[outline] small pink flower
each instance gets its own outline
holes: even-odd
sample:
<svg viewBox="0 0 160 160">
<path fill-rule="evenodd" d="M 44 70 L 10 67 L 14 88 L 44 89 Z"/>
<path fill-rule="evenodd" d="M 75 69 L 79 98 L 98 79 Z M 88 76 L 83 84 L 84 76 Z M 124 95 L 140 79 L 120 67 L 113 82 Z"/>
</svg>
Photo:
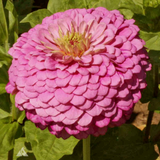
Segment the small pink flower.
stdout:
<svg viewBox="0 0 160 160">
<path fill-rule="evenodd" d="M 9 51 L 9 53 L 13 58 L 12 64 L 9 70 L 9 82 L 6 87 L 7 93 L 16 94 L 15 100 L 16 106 L 21 110 L 25 110 L 27 118 L 36 124 L 36 126 L 42 129 L 48 128 L 50 132 L 58 137 L 67 138 L 72 135 L 79 139 L 86 138 L 91 134 L 95 136 L 104 135 L 109 127 L 118 126 L 124 123 L 130 117 L 134 105 L 141 97 L 140 91 L 146 87 L 145 76 L 147 71 L 151 69 L 151 65 L 147 62 L 148 56 L 144 47 L 145 42 L 138 37 L 139 28 L 134 24 L 134 20 L 125 20 L 118 10 L 109 11 L 104 8 L 100 7 L 95 9 L 73 9 L 57 13 L 44 19 L 42 23 L 29 30 L 29 32 L 21 35 L 21 36 Z"/>
</svg>

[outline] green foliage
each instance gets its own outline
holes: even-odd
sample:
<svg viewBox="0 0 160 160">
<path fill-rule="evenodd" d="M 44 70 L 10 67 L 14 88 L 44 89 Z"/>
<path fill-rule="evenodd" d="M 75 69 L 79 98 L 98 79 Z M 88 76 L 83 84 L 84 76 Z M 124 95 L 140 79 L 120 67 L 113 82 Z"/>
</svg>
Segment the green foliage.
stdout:
<svg viewBox="0 0 160 160">
<path fill-rule="evenodd" d="M 13 159 L 14 160 L 36 160 L 36 159 L 32 151 L 32 149 L 29 143 L 27 143 L 27 139 L 25 137 L 21 137 L 21 138 L 15 140 L 14 152 Z M 17 154 L 22 150 L 20 149 L 24 149 L 25 153 L 26 151 L 27 156 L 26 157 L 22 156 L 17 156 Z"/>
<path fill-rule="evenodd" d="M 143 14 L 143 9 L 140 5 L 136 4 L 134 0 L 121 0 L 119 5 L 119 9 L 123 9 L 121 8 L 126 9 L 130 9 L 133 13 L 138 14 Z"/>
<path fill-rule="evenodd" d="M 119 127 L 115 128 L 108 129 L 107 133 L 103 136 L 97 137 L 98 138 L 92 137 L 91 140 L 91 159 L 94 160 L 143 160 L 141 159 L 150 160 L 155 160 L 158 156 L 154 149 L 154 144 L 150 143 L 143 143 L 143 132 L 132 125 L 128 124 L 126 124 Z M 64 156 L 61 160 L 81 160 L 82 158 L 81 150 L 82 144 L 79 143 L 76 147 L 74 151 L 73 155 L 68 156 Z"/>
<path fill-rule="evenodd" d="M 159 96 L 156 98 L 151 99 L 149 105 L 148 109 L 151 111 L 158 110 L 160 110 L 160 96 Z"/>
<path fill-rule="evenodd" d="M 6 6 L 5 7 L 8 11 L 8 23 L 9 27 L 8 28 L 9 36 L 8 43 L 12 46 L 16 41 L 18 37 L 18 16 L 14 7 L 14 4 L 9 0 L 7 0 Z"/>
<path fill-rule="evenodd" d="M 25 131 L 27 140 L 31 143 L 32 149 L 35 156 L 38 160 L 49 160 L 53 159 L 57 160 L 61 158 L 64 155 L 68 154 L 72 154 L 74 148 L 78 142 L 77 138 L 71 137 L 66 140 L 61 139 L 63 138 L 57 138 L 48 131 L 48 129 L 43 130 L 43 131 L 36 127 L 32 122 L 28 121 L 26 121 L 25 124 Z"/>
<path fill-rule="evenodd" d="M 38 24 L 42 23 L 43 18 L 44 18 L 51 15 L 52 14 L 49 10 L 45 9 L 42 9 L 35 11 L 27 15 L 21 22 L 22 23 L 24 23 L 29 22 L 31 26 L 32 27 L 33 27 Z"/>
<path fill-rule="evenodd" d="M 1 14 L 0 23 L 0 38 L 1 36 L 0 41 L 0 45 L 4 45 L 5 43 L 8 39 L 8 35 L 7 24 L 5 15 L 4 11 L 3 2 L 4 1 L 0 0 L 0 16 Z"/>
<path fill-rule="evenodd" d="M 16 134 L 19 127 L 19 124 L 16 122 L 14 122 L 10 124 L 5 124 L 1 122 L 0 123 L 0 127 L 1 125 L 0 132 L 0 148 L 1 148 L 6 151 L 8 151 L 12 149 L 14 147 L 15 139 Z"/>
</svg>

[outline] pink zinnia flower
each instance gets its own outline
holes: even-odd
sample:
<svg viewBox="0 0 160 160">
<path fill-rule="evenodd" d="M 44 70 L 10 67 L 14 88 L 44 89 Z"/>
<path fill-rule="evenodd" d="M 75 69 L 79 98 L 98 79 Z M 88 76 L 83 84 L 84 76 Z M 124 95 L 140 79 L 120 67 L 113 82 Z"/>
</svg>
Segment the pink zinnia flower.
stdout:
<svg viewBox="0 0 160 160">
<path fill-rule="evenodd" d="M 15 100 L 16 106 L 21 110 L 25 110 L 27 118 L 36 124 L 36 126 L 42 129 L 48 128 L 50 132 L 58 137 L 67 138 L 72 135 L 79 139 L 86 138 L 91 134 L 95 136 L 104 135 L 109 127 L 118 126 L 124 123 L 130 117 L 134 105 L 141 97 L 140 91 L 146 87 L 145 76 L 146 78 L 146 71 L 150 70 L 151 66 L 147 61 L 148 57 L 144 47 L 145 42 L 138 37 L 139 28 L 134 24 L 134 20 L 125 20 L 118 10 L 109 11 L 104 8 L 100 7 L 95 9 L 71 9 L 64 12 L 60 12 L 44 19 L 42 23 L 29 30 L 30 31 L 21 35 L 21 36 L 9 51 L 9 53 L 13 58 L 12 64 L 9 70 L 9 82 L 6 87 L 7 93 L 16 94 Z"/>
</svg>

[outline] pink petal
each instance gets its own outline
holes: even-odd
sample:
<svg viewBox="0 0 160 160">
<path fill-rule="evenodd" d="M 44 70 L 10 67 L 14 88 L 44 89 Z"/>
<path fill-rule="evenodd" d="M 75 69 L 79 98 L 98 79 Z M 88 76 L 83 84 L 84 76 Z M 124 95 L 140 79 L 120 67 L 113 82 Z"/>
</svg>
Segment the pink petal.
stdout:
<svg viewBox="0 0 160 160">
<path fill-rule="evenodd" d="M 70 109 L 63 114 L 67 117 L 67 118 L 72 120 L 73 119 L 78 119 L 83 113 L 83 111 L 76 108 L 77 107 L 72 106 L 71 109 Z"/>
<path fill-rule="evenodd" d="M 55 105 L 55 109 L 56 109 L 61 112 L 64 112 L 70 109 L 72 107 L 69 105 L 58 104 L 60 105 L 56 106 Z"/>
<path fill-rule="evenodd" d="M 61 131 L 64 127 L 58 124 L 52 124 L 54 125 L 50 125 L 50 128 L 54 131 Z"/>
<path fill-rule="evenodd" d="M 86 102 L 81 106 L 78 107 L 82 110 L 85 110 L 91 108 L 93 103 L 93 101 L 86 100 Z"/>
<path fill-rule="evenodd" d="M 45 92 L 41 94 L 39 94 L 38 99 L 43 102 L 46 103 L 53 98 L 54 94 L 46 91 L 47 92 Z"/>
<path fill-rule="evenodd" d="M 90 83 L 97 83 L 99 79 L 99 76 L 97 75 L 91 75 L 91 78 L 89 80 Z"/>
<path fill-rule="evenodd" d="M 56 100 L 55 96 L 54 98 L 51 99 L 48 104 L 51 106 L 56 106 L 60 104 L 60 102 Z"/>
<path fill-rule="evenodd" d="M 106 98 L 103 99 L 103 100 L 97 103 L 97 105 L 104 107 L 110 106 L 111 102 L 112 104 L 112 99 Z"/>
<path fill-rule="evenodd" d="M 36 98 L 39 94 L 36 92 L 30 92 L 25 89 L 24 90 L 24 94 L 29 98 Z"/>
<path fill-rule="evenodd" d="M 21 87 L 24 87 L 26 84 L 26 78 L 22 77 L 17 77 L 16 82 L 17 85 Z M 36 79 L 36 81 L 37 81 L 37 80 Z"/>
<path fill-rule="evenodd" d="M 97 94 L 97 90 L 93 90 L 87 89 L 87 90 L 83 95 L 84 97 L 88 99 L 92 99 L 96 97 Z"/>
<path fill-rule="evenodd" d="M 78 85 L 82 77 L 82 75 L 78 74 L 76 74 L 72 76 L 72 78 L 69 83 L 70 85 L 74 86 Z"/>
<path fill-rule="evenodd" d="M 100 69 L 98 73 L 98 75 L 103 76 L 105 75 L 107 71 L 106 66 L 102 64 L 99 69 Z"/>
<path fill-rule="evenodd" d="M 76 87 L 68 85 L 68 86 L 62 88 L 63 91 L 70 94 L 71 93 L 75 90 Z"/>
<path fill-rule="evenodd" d="M 84 104 L 84 103 L 86 99 L 82 96 L 78 96 L 74 95 L 74 96 L 70 102 L 71 103 L 75 106 Z"/>
<path fill-rule="evenodd" d="M 128 41 L 124 43 L 123 44 L 121 48 L 123 50 L 131 50 L 132 46 L 131 42 L 129 41 Z"/>
<path fill-rule="evenodd" d="M 98 90 L 98 94 L 99 96 L 103 96 L 107 95 L 109 88 L 103 85 L 100 85 L 99 89 Z"/>
<path fill-rule="evenodd" d="M 63 121 L 63 123 L 67 125 L 67 126 L 70 125 L 74 124 L 77 120 L 78 119 L 71 119 L 65 118 Z M 66 127 L 65 128 L 66 130 Z M 71 133 L 71 132 L 70 131 L 70 133 Z"/>
<path fill-rule="evenodd" d="M 86 85 L 84 85 L 80 86 L 76 87 L 76 88 L 73 93 L 77 95 L 81 95 L 86 91 L 87 87 Z"/>
<path fill-rule="evenodd" d="M 115 114 L 117 110 L 117 108 L 115 106 L 111 111 L 105 112 L 105 117 L 111 118 L 114 114 L 115 116 Z"/>
<path fill-rule="evenodd" d="M 55 116 L 53 116 L 51 117 L 54 122 L 61 122 L 65 119 L 65 115 L 63 114 L 59 114 Z"/>
<path fill-rule="evenodd" d="M 69 73 L 68 72 L 64 70 L 64 71 L 58 69 L 57 71 L 57 75 L 59 79 L 60 77 L 62 79 L 67 77 L 68 75 L 69 77 Z"/>
<path fill-rule="evenodd" d="M 100 120 L 96 119 L 96 124 L 95 122 L 96 126 L 97 126 L 101 128 L 107 126 L 108 126 L 108 125 L 110 122 L 110 118 L 105 118 L 101 119 L 98 119 Z"/>
<path fill-rule="evenodd" d="M 137 49 L 137 51 L 143 48 L 143 45 L 141 40 L 137 39 L 133 39 L 131 42 Z"/>
<path fill-rule="evenodd" d="M 108 69 L 107 73 L 109 76 L 113 76 L 111 75 L 115 74 L 116 70 L 113 64 L 111 62 L 110 64 L 107 69 Z"/>
<path fill-rule="evenodd" d="M 84 113 L 80 119 L 78 120 L 78 124 L 81 126 L 86 126 L 90 124 L 92 120 L 92 116 L 88 115 L 90 114 Z"/>
<path fill-rule="evenodd" d="M 121 82 L 121 80 L 118 74 L 117 73 L 112 76 L 111 77 L 111 82 L 110 86 L 112 86 L 117 87 Z"/>
<path fill-rule="evenodd" d="M 45 71 L 46 73 L 47 78 L 52 79 L 56 78 L 57 76 L 57 72 L 55 71 L 51 71 L 47 70 Z"/>
<path fill-rule="evenodd" d="M 102 55 L 94 55 L 93 58 L 93 63 L 92 64 L 96 65 L 100 65 L 103 61 L 102 57 L 100 56 Z"/>
<path fill-rule="evenodd" d="M 107 96 L 108 98 L 112 98 L 116 96 L 117 92 L 117 89 L 111 88 L 110 88 L 108 93 Z"/>
<path fill-rule="evenodd" d="M 115 122 L 119 121 L 122 116 L 123 113 L 121 109 L 118 109 L 117 114 L 112 120 L 114 122 Z"/>
<path fill-rule="evenodd" d="M 105 85 L 105 86 L 110 84 L 111 82 L 111 78 L 109 77 L 103 77 L 105 78 L 101 78 L 100 80 L 103 85 Z"/>
<path fill-rule="evenodd" d="M 65 93 L 62 89 L 57 89 L 55 92 L 55 97 L 60 103 L 65 104 L 67 103 L 72 99 L 73 95 Z"/>
<path fill-rule="evenodd" d="M 87 76 L 82 76 L 81 81 L 80 79 L 79 85 L 83 85 L 87 84 L 89 79 L 89 75 L 85 75 Z"/>
<path fill-rule="evenodd" d="M 95 84 L 89 83 L 87 86 L 88 88 L 94 90 L 98 89 L 98 88 L 100 84 L 99 83 Z"/>
<path fill-rule="evenodd" d="M 37 115 L 41 116 L 42 117 L 47 117 L 48 115 L 45 111 L 45 109 L 39 108 L 37 109 L 36 110 Z"/>
<path fill-rule="evenodd" d="M 77 70 L 80 74 L 85 76 L 89 74 L 89 70 L 88 72 L 87 68 L 80 67 L 78 68 L 77 69 Z"/>
<path fill-rule="evenodd" d="M 86 112 L 90 115 L 94 117 L 100 115 L 102 111 L 102 108 L 97 105 L 93 106 L 90 110 L 86 110 Z"/>
<path fill-rule="evenodd" d="M 71 75 L 67 77 L 62 79 L 58 78 L 55 79 L 55 81 L 57 85 L 57 86 L 62 87 L 68 86 L 67 85 L 70 81 L 72 77 Z"/>
<path fill-rule="evenodd" d="M 56 80 L 52 80 L 48 79 L 46 80 L 46 84 L 48 87 L 55 88 L 57 87 L 57 85 L 55 81 Z"/>
<path fill-rule="evenodd" d="M 34 76 L 31 76 L 26 79 L 26 83 L 27 85 L 31 85 L 31 86 L 35 84 L 38 80 L 36 75 L 32 75 Z"/>
<path fill-rule="evenodd" d="M 53 117 L 58 115 L 60 112 L 56 109 L 52 107 L 48 107 L 50 108 L 46 108 L 45 110 L 47 114 Z"/>
<path fill-rule="evenodd" d="M 74 63 L 76 64 L 73 64 L 66 69 L 69 73 L 75 73 L 79 68 L 78 69 L 79 64 L 78 63 Z"/>
</svg>

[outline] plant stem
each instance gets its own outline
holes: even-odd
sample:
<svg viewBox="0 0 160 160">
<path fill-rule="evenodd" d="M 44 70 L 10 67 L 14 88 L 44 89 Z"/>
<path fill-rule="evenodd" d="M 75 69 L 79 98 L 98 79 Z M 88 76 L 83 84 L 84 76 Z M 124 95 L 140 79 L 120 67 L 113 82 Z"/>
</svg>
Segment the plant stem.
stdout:
<svg viewBox="0 0 160 160">
<path fill-rule="evenodd" d="M 8 160 L 13 160 L 13 149 L 11 149 L 8 153 Z"/>
<path fill-rule="evenodd" d="M 149 139 L 150 132 L 151 124 L 154 112 L 155 111 L 149 111 L 149 115 L 148 116 L 146 129 L 144 138 L 144 142 L 147 143 Z"/>
<path fill-rule="evenodd" d="M 144 142 L 147 143 L 149 139 L 151 124 L 152 120 L 154 112 L 155 111 L 149 111 L 149 115 L 148 116 L 146 129 L 144 138 Z M 158 69 L 158 65 L 156 65 L 153 67 L 154 71 L 154 89 L 153 98 L 157 98 L 158 96 L 158 89 L 159 91 L 158 84 L 158 72 L 159 74 Z"/>
<path fill-rule="evenodd" d="M 87 137 L 89 138 L 83 139 L 83 160 L 90 160 L 90 136 Z"/>
</svg>

